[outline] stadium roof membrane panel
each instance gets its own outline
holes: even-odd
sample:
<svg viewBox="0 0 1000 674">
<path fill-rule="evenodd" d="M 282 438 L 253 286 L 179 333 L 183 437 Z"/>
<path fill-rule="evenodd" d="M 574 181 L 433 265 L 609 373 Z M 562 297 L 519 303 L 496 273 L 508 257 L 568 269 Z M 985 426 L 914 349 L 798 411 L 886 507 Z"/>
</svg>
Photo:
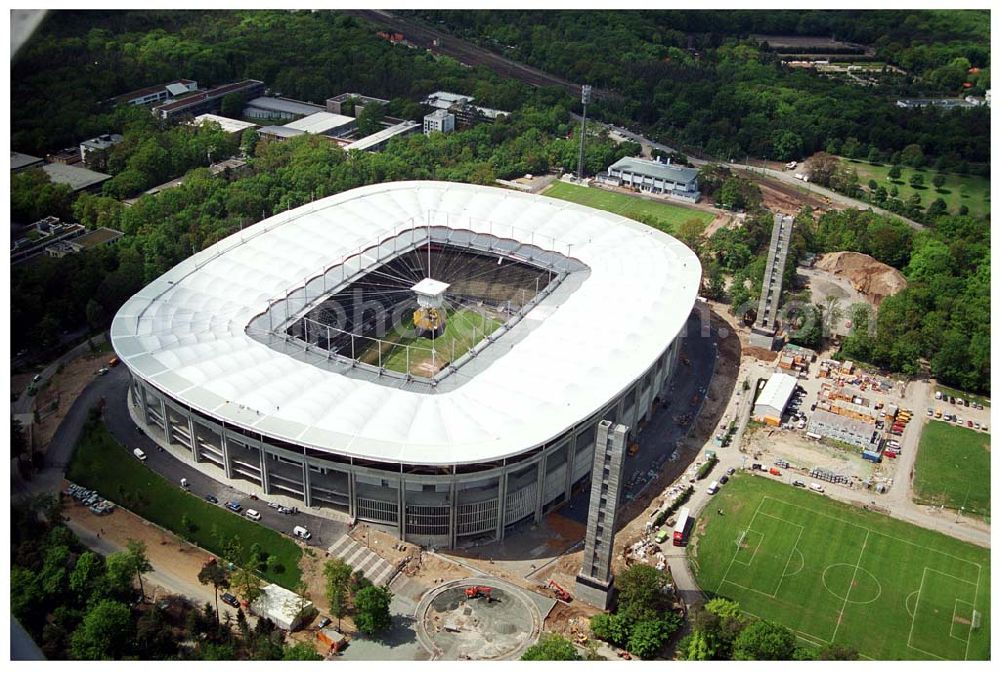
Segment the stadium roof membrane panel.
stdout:
<svg viewBox="0 0 1000 674">
<path fill-rule="evenodd" d="M 368 186 L 331 196 L 261 221 L 188 258 L 132 297 L 115 316 L 111 332 L 114 349 L 137 376 L 201 413 L 253 432 L 337 454 L 379 461 L 430 465 L 478 463 L 513 456 L 550 441 L 595 413 L 640 377 L 681 331 L 694 304 L 702 273 L 696 255 L 674 238 L 621 216 L 558 200 L 496 188 L 444 182 L 399 182 Z M 518 239 L 579 260 L 591 270 L 588 278 L 557 307 L 536 306 L 547 315 L 531 332 L 457 389 L 435 392 L 403 390 L 330 372 L 274 350 L 247 335 L 246 327 L 275 300 L 337 261 L 407 229 L 419 230 L 428 226 L 454 228 Z"/>
</svg>

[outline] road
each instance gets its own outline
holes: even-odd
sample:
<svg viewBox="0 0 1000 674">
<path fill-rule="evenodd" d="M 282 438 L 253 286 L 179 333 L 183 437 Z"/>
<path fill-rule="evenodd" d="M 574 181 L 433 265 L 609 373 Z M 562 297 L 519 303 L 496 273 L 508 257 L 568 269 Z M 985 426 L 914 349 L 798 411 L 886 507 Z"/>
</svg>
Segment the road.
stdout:
<svg viewBox="0 0 1000 674">
<path fill-rule="evenodd" d="M 916 230 L 925 230 L 926 226 L 903 216 L 860 200 L 852 198 L 821 186 L 796 179 L 793 173 L 775 170 L 755 165 L 721 161 L 714 161 L 688 156 L 689 163 L 697 168 L 713 163 L 737 171 L 742 171 L 753 175 L 772 179 L 799 189 L 805 188 L 809 191 L 828 198 L 832 201 L 844 207 L 862 210 L 871 210 L 881 215 L 900 219 Z M 588 124 L 594 124 L 608 129 L 612 136 L 622 140 L 629 140 L 640 144 L 647 154 L 652 148 L 667 153 L 678 152 L 675 148 L 657 142 L 623 128 L 588 119 Z M 571 117 L 576 121 L 580 121 L 583 117 L 571 112 Z"/>
<path fill-rule="evenodd" d="M 410 18 L 397 16 L 389 12 L 380 10 L 342 10 L 347 14 L 352 15 L 394 32 L 402 33 L 407 41 L 419 47 L 426 48 L 451 57 L 468 65 L 484 65 L 502 76 L 521 81 L 533 86 L 558 86 L 574 96 L 580 96 L 580 85 L 530 66 L 508 59 L 489 50 L 475 45 L 452 35 L 429 27 L 422 22 Z M 594 90 L 594 97 L 604 97 L 615 96 L 612 92 L 601 90 Z"/>
<path fill-rule="evenodd" d="M 716 336 L 701 335 L 701 317 L 693 312 L 688 321 L 681 355 L 690 360 L 690 366 L 681 364 L 665 400 L 674 402 L 667 408 L 654 408 L 654 413 L 646 426 L 634 430 L 632 436 L 640 444 L 640 451 L 634 456 L 626 456 L 622 472 L 626 484 L 623 501 L 630 502 L 638 496 L 647 483 L 656 478 L 649 474 L 666 471 L 682 473 L 687 466 L 669 462 L 668 458 L 690 430 L 705 400 L 705 393 L 711 381 L 717 360 Z M 564 517 L 586 524 L 590 494 L 589 482 L 587 488 L 579 490 L 559 512 Z M 690 413 L 693 422 L 683 426 L 675 422 L 675 417 Z M 692 406 L 690 402 L 696 395 L 698 402 Z"/>
<path fill-rule="evenodd" d="M 40 385 L 51 379 L 60 366 L 82 355 L 91 351 L 91 342 L 96 346 L 103 344 L 106 336 L 102 333 L 89 340 L 85 340 L 66 352 L 50 363 L 39 374 L 40 378 L 38 384 Z M 35 397 L 28 393 L 27 387 L 19 396 L 17 401 L 11 405 L 11 414 L 32 414 Z M 86 331 L 79 331 L 73 335 L 77 338 L 87 333 Z M 17 366 L 15 358 L 12 369 Z"/>
</svg>

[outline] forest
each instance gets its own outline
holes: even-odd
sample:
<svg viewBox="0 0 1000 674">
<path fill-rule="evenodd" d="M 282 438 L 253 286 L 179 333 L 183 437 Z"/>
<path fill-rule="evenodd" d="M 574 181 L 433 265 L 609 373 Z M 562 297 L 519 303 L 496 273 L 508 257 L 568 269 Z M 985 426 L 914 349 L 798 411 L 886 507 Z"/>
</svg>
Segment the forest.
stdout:
<svg viewBox="0 0 1000 674">
<path fill-rule="evenodd" d="M 917 142 L 929 156 L 979 163 L 989 161 L 989 109 L 979 108 L 946 111 L 933 108 L 902 109 L 895 105 L 896 96 L 982 94 L 989 86 L 988 16 L 978 12 L 725 11 L 420 11 L 415 14 L 480 45 L 577 82 L 587 82 L 618 94 L 597 101 L 593 107 L 598 118 L 628 125 L 638 123 L 662 142 L 676 143 L 689 152 L 723 160 L 744 156 L 784 160 L 795 159 L 849 139 L 889 154 Z M 753 32 L 830 36 L 874 44 L 877 58 L 909 71 L 905 88 L 885 93 L 824 78 L 813 72 L 782 67 L 779 54 L 747 38 Z M 969 77 L 975 80 L 971 89 L 962 88 Z"/>
<path fill-rule="evenodd" d="M 56 12 L 13 62 L 13 148 L 40 154 L 100 132 L 123 132 L 125 139 L 108 158 L 112 179 L 101 194 L 70 195 L 29 171 L 11 180 L 14 216 L 29 220 L 43 213 L 68 216 L 92 228 L 106 225 L 128 235 L 113 246 L 58 260 L 42 258 L 12 269 L 12 350 L 55 348 L 62 334 L 83 326 L 102 330 L 127 298 L 182 259 L 263 218 L 345 189 L 388 180 L 432 179 L 491 184 L 497 179 L 575 166 L 579 138 L 569 116 L 575 102 L 559 89 L 535 89 L 484 70 L 378 39 L 372 26 L 335 12 Z M 780 13 L 775 25 L 757 25 L 760 14 L 751 12 L 731 26 L 721 20 L 713 32 L 695 32 L 704 13 L 455 12 L 437 20 L 468 23 L 481 37 L 496 29 L 496 45 L 559 74 L 618 89 L 620 95 L 597 103 L 599 117 L 640 123 L 714 147 L 713 152 L 792 156 L 820 148 L 910 165 L 913 153 L 936 171 L 989 161 L 989 111 L 902 110 L 872 92 L 782 68 L 765 46 L 739 41 L 744 32 L 821 33 L 808 22 L 818 16 L 841 39 L 864 40 L 863 33 L 844 34 L 836 12 Z M 989 391 L 989 222 L 886 198 L 882 203 L 933 225 L 918 234 L 896 220 L 858 211 L 800 216 L 795 253 L 859 249 L 903 270 L 911 287 L 884 303 L 869 331 L 859 329 L 842 346 L 847 355 L 898 371 L 915 372 L 923 363 L 946 384 Z M 254 133 L 226 139 L 217 127 L 160 126 L 143 109 L 115 109 L 102 102 L 129 89 L 184 77 L 204 86 L 246 77 L 260 78 L 286 95 L 316 102 L 346 90 L 390 98 L 388 113 L 411 117 L 422 113 L 416 101 L 437 88 L 471 93 L 484 104 L 513 111 L 510 118 L 448 135 L 400 137 L 381 153 L 346 153 L 314 136 L 278 144 L 258 143 Z M 728 296 L 738 306 L 758 294 L 771 217 L 760 209 L 760 190 L 751 182 L 709 165 L 701 174 L 703 193 L 726 208 L 748 211 L 744 228 L 720 230 L 705 242 L 697 234 L 682 237 L 702 256 L 708 295 Z M 963 44 L 979 45 L 985 26 L 939 32 L 942 13 L 918 12 L 889 31 L 877 47 L 889 56 L 930 46 L 921 35 L 941 35 L 923 74 L 961 57 L 988 70 L 986 57 Z M 595 134 L 584 159 L 590 174 L 639 149 Z M 237 150 L 249 156 L 249 174 L 231 182 L 207 174 L 208 160 Z M 183 185 L 125 206 L 118 200 L 182 174 Z M 892 24 L 882 13 L 865 13 L 856 28 Z M 861 189 L 848 175 L 841 190 Z"/>
<path fill-rule="evenodd" d="M 143 583 L 143 575 L 153 571 L 143 542 L 131 540 L 126 549 L 104 556 L 87 549 L 64 522 L 59 497 L 44 497 L 12 506 L 11 514 L 11 611 L 49 660 L 322 660 L 311 645 L 293 642 L 286 644 L 284 635 L 269 619 L 261 619 L 251 628 L 242 608 L 237 611 L 235 622 L 219 620 L 217 603 L 196 607 L 181 597 L 152 602 Z M 218 564 L 208 568 L 217 572 L 198 575 L 200 583 L 220 589 L 229 587 L 227 574 Z"/>
</svg>

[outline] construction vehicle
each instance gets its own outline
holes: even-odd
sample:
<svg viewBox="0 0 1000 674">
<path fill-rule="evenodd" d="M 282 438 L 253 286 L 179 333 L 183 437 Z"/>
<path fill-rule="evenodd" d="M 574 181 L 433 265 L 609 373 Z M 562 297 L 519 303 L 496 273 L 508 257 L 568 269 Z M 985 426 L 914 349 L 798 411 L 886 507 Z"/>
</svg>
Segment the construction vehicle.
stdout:
<svg viewBox="0 0 1000 674">
<path fill-rule="evenodd" d="M 492 601 L 492 595 L 491 597 L 492 588 L 487 586 L 472 586 L 465 589 L 466 599 L 484 598 L 488 601 Z"/>
<path fill-rule="evenodd" d="M 555 591 L 558 599 L 564 602 L 568 602 L 572 600 L 572 596 L 561 586 L 553 580 L 550 579 L 548 582 L 548 587 Z"/>
</svg>

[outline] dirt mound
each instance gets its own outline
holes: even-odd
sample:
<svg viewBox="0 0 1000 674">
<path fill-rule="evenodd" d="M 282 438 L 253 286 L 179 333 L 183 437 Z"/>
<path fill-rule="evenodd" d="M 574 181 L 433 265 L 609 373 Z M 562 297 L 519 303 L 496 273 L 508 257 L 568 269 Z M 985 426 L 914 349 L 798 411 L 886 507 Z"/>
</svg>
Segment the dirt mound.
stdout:
<svg viewBox="0 0 1000 674">
<path fill-rule="evenodd" d="M 822 255 L 816 265 L 820 269 L 847 278 L 855 290 L 864 295 L 876 306 L 885 298 L 901 291 L 908 285 L 905 277 L 896 269 L 865 254 L 853 252 L 836 252 Z"/>
</svg>

